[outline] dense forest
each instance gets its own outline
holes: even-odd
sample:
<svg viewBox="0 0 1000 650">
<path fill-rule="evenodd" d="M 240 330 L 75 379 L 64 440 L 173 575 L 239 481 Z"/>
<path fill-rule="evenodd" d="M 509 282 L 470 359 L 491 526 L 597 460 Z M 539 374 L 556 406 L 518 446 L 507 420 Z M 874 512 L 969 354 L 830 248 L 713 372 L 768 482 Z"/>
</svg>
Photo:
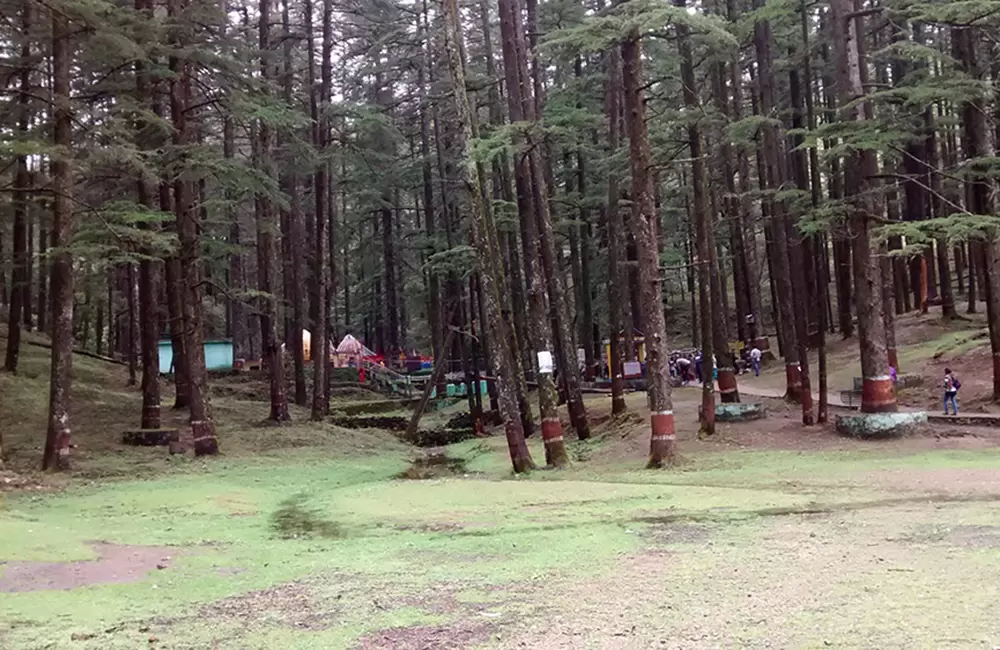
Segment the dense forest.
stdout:
<svg viewBox="0 0 1000 650">
<path fill-rule="evenodd" d="M 827 420 L 825 337 L 857 337 L 863 380 L 862 411 L 894 411 L 895 315 L 938 308 L 945 319 L 985 309 L 994 361 L 994 399 L 1000 399 L 1000 282 L 994 200 L 1000 139 L 1000 1 L 886 0 L 626 0 L 497 0 L 220 0 L 0 0 L 0 302 L 7 326 L 5 370 L 16 373 L 22 332 L 36 330 L 51 338 L 51 390 L 44 467 L 69 466 L 73 349 L 120 359 L 144 398 L 135 424 L 154 429 L 160 425 L 160 373 L 172 370 L 172 407 L 189 411 L 194 454 L 218 452 L 203 342 L 230 337 L 237 359 L 261 360 L 269 375 L 271 420 L 287 421 L 289 400 L 310 408 L 314 420 L 328 414 L 329 367 L 304 359 L 303 329 L 316 351 L 352 332 L 390 362 L 415 349 L 469 376 L 489 375 L 489 395 L 475 416 L 503 424 L 515 472 L 534 467 L 524 437 L 541 432 L 549 466 L 567 462 L 558 405 L 566 402 L 572 434 L 585 439 L 591 432 L 580 389 L 599 375 L 609 375 L 614 412 L 625 410 L 623 363 L 635 359 L 639 336 L 651 414 L 650 467 L 669 465 L 675 454 L 669 359 L 673 346 L 688 345 L 717 360 L 719 384 L 704 382 L 702 433 L 712 434 L 715 401 L 739 401 L 732 342 L 770 337 L 786 367 L 788 399 L 801 404 L 804 425 Z M 159 339 L 171 339 L 175 367 L 159 368 Z"/>
</svg>

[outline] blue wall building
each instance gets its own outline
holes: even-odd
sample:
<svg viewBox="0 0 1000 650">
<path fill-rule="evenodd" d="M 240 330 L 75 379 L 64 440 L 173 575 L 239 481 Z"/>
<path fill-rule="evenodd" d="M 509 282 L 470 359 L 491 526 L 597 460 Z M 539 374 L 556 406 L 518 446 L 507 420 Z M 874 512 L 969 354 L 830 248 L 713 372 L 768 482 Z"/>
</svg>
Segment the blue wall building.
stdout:
<svg viewBox="0 0 1000 650">
<path fill-rule="evenodd" d="M 211 340 L 204 343 L 206 366 L 207 370 L 232 370 L 234 358 L 233 344 L 231 340 Z M 167 375 L 173 371 L 172 364 L 173 357 L 172 342 L 167 339 L 159 341 L 158 348 L 160 372 Z"/>
</svg>

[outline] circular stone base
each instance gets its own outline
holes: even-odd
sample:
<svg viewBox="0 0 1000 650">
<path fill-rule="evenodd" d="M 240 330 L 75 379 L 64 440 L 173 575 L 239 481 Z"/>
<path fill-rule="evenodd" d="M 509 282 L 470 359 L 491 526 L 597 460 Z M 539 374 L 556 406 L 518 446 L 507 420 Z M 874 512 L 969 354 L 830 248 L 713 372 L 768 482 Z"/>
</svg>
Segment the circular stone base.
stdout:
<svg viewBox="0 0 1000 650">
<path fill-rule="evenodd" d="M 836 431 L 843 436 L 864 439 L 886 439 L 897 438 L 915 433 L 920 427 L 926 425 L 928 421 L 926 412 L 901 412 L 896 413 L 861 414 L 857 415 L 837 415 L 836 420 Z"/>
<path fill-rule="evenodd" d="M 767 412 L 761 403 L 717 403 L 715 409 L 715 418 L 717 422 L 739 422 L 750 421 L 764 418 Z M 699 419 L 703 411 L 699 405 Z"/>
</svg>

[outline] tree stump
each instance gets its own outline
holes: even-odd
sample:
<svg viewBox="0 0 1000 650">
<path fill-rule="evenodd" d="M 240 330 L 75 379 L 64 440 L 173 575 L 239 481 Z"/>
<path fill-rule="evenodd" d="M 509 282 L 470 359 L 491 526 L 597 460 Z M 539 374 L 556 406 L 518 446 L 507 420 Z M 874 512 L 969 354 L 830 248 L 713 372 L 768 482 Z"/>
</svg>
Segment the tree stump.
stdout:
<svg viewBox="0 0 1000 650">
<path fill-rule="evenodd" d="M 179 433 L 177 429 L 172 429 L 161 428 L 157 429 L 143 429 L 129 430 L 122 433 L 122 444 L 133 446 L 167 446 L 172 442 L 179 440 Z"/>
</svg>

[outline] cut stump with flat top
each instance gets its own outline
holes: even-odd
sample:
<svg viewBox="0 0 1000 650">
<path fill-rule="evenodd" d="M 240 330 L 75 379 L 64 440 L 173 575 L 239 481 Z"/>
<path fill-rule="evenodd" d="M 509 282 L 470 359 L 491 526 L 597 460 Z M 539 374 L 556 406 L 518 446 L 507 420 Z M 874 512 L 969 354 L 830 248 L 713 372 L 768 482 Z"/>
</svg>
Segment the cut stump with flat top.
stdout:
<svg viewBox="0 0 1000 650">
<path fill-rule="evenodd" d="M 926 412 L 898 412 L 896 413 L 872 413 L 853 415 L 837 415 L 836 420 L 836 429 L 839 434 L 846 437 L 875 440 L 897 438 L 916 433 L 922 427 L 927 425 L 928 417 Z"/>
<path fill-rule="evenodd" d="M 179 433 L 178 429 L 158 428 L 160 429 L 143 429 L 129 430 L 122 433 L 122 444 L 133 446 L 167 446 L 172 442 L 179 440 Z"/>
</svg>

